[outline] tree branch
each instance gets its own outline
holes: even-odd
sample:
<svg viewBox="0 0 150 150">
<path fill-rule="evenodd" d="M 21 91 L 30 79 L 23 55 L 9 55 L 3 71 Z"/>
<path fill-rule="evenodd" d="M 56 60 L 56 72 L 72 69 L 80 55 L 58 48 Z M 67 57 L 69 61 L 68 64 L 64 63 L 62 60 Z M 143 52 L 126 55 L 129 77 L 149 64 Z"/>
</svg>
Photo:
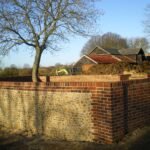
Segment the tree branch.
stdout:
<svg viewBox="0 0 150 150">
<path fill-rule="evenodd" d="M 5 27 L 5 29 L 10 31 L 14 33 L 19 36 L 19 37 L 23 42 L 29 46 L 35 47 L 35 45 L 27 42 L 28 41 L 21 36 L 20 34 L 18 34 L 20 33 L 15 30 L 8 27 Z"/>
</svg>

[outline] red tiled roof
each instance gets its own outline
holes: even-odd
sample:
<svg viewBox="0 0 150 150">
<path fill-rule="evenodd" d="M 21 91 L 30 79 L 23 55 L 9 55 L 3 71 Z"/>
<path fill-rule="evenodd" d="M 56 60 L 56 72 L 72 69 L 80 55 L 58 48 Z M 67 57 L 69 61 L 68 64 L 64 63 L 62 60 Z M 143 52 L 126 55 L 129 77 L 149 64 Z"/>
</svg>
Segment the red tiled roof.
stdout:
<svg viewBox="0 0 150 150">
<path fill-rule="evenodd" d="M 87 57 L 89 57 L 95 61 L 99 63 L 114 63 L 119 62 L 119 59 L 116 58 L 111 55 L 90 55 Z"/>
</svg>

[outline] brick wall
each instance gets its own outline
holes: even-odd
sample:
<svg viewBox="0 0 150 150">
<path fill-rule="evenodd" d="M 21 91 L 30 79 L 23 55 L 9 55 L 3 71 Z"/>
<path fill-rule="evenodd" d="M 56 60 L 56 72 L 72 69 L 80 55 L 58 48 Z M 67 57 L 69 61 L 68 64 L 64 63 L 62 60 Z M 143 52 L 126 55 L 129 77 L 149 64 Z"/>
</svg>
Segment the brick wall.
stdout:
<svg viewBox="0 0 150 150">
<path fill-rule="evenodd" d="M 118 140 L 122 138 L 126 133 L 131 131 L 139 127 L 141 127 L 150 123 L 150 78 L 146 79 L 134 80 L 123 82 L 117 82 L 112 84 L 112 106 L 113 122 L 112 127 L 113 125 L 113 133 L 114 139 Z"/>
<path fill-rule="evenodd" d="M 52 139 L 63 140 L 88 141 L 94 141 L 104 143 L 111 143 L 120 140 L 129 131 L 131 131 L 150 122 L 150 78 L 144 79 L 125 81 L 91 82 L 58 82 L 40 83 L 36 84 L 32 83 L 14 82 L 0 82 L 0 124 L 5 125 L 14 130 L 30 130 L 34 133 L 44 134 Z"/>
</svg>

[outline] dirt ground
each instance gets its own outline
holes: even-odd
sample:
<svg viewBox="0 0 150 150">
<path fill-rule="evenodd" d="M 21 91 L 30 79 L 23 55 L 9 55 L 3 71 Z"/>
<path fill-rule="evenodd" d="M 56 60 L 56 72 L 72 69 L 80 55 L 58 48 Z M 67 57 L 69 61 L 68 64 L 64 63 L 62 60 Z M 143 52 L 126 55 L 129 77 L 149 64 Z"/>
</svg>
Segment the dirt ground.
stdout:
<svg viewBox="0 0 150 150">
<path fill-rule="evenodd" d="M 7 132 L 3 130 L 0 130 L 0 150 L 150 150 L 150 125 L 149 127 L 145 127 L 141 129 L 138 129 L 131 133 L 127 135 L 126 136 L 121 142 L 110 145 L 105 145 L 93 143 L 85 142 L 77 142 L 57 141 L 53 141 L 46 139 L 42 137 L 32 136 L 34 137 L 28 137 L 24 134 L 19 133 L 17 134 L 10 134 L 10 132 Z"/>
</svg>

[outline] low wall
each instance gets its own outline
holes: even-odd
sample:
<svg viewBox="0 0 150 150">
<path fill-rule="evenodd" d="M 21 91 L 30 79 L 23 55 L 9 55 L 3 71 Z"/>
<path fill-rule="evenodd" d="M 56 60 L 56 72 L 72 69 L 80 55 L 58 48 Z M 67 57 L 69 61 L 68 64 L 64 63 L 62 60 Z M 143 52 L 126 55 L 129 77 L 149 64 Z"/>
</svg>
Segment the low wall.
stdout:
<svg viewBox="0 0 150 150">
<path fill-rule="evenodd" d="M 145 79 L 121 81 L 93 82 L 54 82 L 34 84 L 35 83 L 11 82 L 0 82 L 0 125 L 3 125 L 13 130 L 20 131 L 27 131 L 33 134 L 43 134 L 51 139 L 60 140 L 83 141 L 88 141 L 106 143 L 112 143 L 121 139 L 128 132 L 149 123 L 150 119 L 150 78 Z"/>
<path fill-rule="evenodd" d="M 131 75 L 129 74 L 125 74 L 127 75 L 74 75 L 58 76 L 40 76 L 40 80 L 43 82 L 73 82 L 71 81 L 76 82 L 94 82 L 92 81 L 96 82 L 105 81 L 105 82 L 112 81 L 117 81 L 128 80 Z"/>
</svg>

